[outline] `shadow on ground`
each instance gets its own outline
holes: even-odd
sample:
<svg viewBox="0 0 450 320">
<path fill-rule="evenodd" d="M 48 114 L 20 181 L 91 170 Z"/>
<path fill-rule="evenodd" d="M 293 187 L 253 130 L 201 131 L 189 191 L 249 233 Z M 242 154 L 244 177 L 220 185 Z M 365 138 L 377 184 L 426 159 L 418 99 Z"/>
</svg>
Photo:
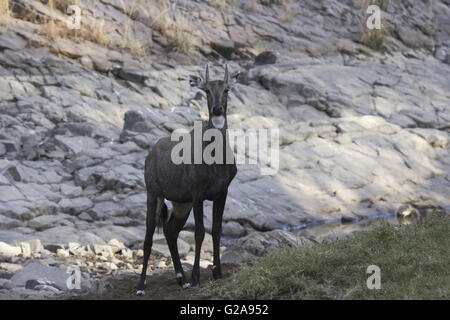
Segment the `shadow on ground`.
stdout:
<svg viewBox="0 0 450 320">
<path fill-rule="evenodd" d="M 174 273 L 171 269 L 155 275 L 147 276 L 147 287 L 145 296 L 136 296 L 136 291 L 139 278 L 139 274 L 121 278 L 112 278 L 107 280 L 106 291 L 100 295 L 95 294 L 72 297 L 68 297 L 68 299 L 81 300 L 206 300 L 212 298 L 199 287 L 186 289 L 182 289 L 176 282 Z M 223 264 L 222 267 L 223 278 L 229 277 L 233 273 L 237 266 L 232 264 Z M 200 278 L 202 283 L 213 280 L 211 269 L 201 269 L 201 274 Z M 190 271 L 185 274 L 190 277 Z"/>
</svg>

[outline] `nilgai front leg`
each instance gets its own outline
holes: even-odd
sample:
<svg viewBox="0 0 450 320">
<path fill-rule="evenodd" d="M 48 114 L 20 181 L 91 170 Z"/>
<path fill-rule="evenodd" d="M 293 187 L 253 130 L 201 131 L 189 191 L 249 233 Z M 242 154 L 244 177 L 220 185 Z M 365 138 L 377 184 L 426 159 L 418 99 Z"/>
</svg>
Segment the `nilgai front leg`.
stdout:
<svg viewBox="0 0 450 320">
<path fill-rule="evenodd" d="M 195 231 L 195 257 L 194 264 L 191 276 L 191 286 L 195 286 L 199 284 L 200 276 L 200 256 L 202 243 L 205 235 L 205 231 L 203 219 L 203 201 L 195 201 L 193 207 L 194 211 Z"/>
<path fill-rule="evenodd" d="M 218 279 L 222 277 L 220 259 L 220 243 L 222 228 L 222 219 L 226 200 L 227 196 L 227 191 L 221 197 L 213 202 L 213 223 L 212 228 L 213 250 L 213 264 L 212 271 L 214 279 Z"/>
</svg>

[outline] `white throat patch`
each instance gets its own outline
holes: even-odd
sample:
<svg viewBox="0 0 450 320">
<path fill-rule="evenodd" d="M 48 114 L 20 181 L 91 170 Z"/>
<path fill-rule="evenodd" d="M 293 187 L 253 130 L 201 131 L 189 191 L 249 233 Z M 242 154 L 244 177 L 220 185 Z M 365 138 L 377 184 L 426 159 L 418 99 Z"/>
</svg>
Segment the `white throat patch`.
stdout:
<svg viewBox="0 0 450 320">
<path fill-rule="evenodd" d="M 223 116 L 214 116 L 211 118 L 213 126 L 218 129 L 222 129 L 224 127 L 225 121 L 225 117 Z"/>
</svg>

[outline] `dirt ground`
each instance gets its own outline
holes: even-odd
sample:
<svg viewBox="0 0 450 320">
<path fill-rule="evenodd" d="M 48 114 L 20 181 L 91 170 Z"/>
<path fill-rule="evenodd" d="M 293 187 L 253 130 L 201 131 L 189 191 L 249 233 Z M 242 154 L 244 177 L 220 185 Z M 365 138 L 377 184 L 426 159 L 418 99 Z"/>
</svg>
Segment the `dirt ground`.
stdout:
<svg viewBox="0 0 450 320">
<path fill-rule="evenodd" d="M 176 283 L 175 272 L 170 269 L 156 275 L 151 275 L 147 276 L 147 287 L 145 296 L 137 296 L 136 293 L 139 275 L 134 275 L 118 279 L 110 278 L 107 283 L 107 289 L 105 293 L 101 295 L 87 295 L 75 297 L 71 297 L 68 299 L 85 300 L 185 300 L 206 300 L 211 298 L 198 288 L 200 287 L 183 289 Z M 213 280 L 211 268 L 206 269 L 201 269 L 201 273 L 200 280 L 202 284 L 208 281 Z M 236 265 L 222 264 L 222 271 L 223 277 L 229 277 L 237 267 Z M 190 277 L 190 271 L 185 273 L 188 278 Z"/>
</svg>

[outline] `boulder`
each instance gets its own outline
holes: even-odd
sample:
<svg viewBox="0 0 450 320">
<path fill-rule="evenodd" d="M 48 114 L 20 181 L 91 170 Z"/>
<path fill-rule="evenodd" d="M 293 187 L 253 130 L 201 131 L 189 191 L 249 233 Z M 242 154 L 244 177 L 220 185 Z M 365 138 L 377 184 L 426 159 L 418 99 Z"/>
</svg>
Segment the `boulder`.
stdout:
<svg viewBox="0 0 450 320">
<path fill-rule="evenodd" d="M 111 246 L 107 245 L 105 245 L 93 244 L 94 252 L 97 256 L 105 257 L 103 258 L 109 259 L 114 258 L 114 252 Z"/>
<path fill-rule="evenodd" d="M 264 51 L 256 56 L 255 61 L 255 65 L 260 65 L 275 64 L 277 60 L 277 57 L 275 53 L 270 51 Z"/>
<path fill-rule="evenodd" d="M 242 262 L 245 259 L 258 256 L 263 256 L 269 252 L 274 251 L 286 246 L 297 246 L 298 244 L 297 237 L 293 234 L 289 232 L 281 230 L 275 230 L 267 232 L 254 232 L 244 237 L 237 239 L 227 241 L 225 244 L 227 248 L 223 254 L 229 261 L 238 261 L 236 263 Z"/>
<path fill-rule="evenodd" d="M 60 290 L 67 290 L 66 282 L 70 275 L 63 270 L 59 268 L 46 266 L 39 262 L 33 261 L 25 265 L 23 269 L 16 272 L 10 280 L 17 286 L 25 287 L 28 284 L 29 287 L 35 287 L 31 285 L 33 280 L 39 283 L 46 284 L 54 287 Z"/>
<path fill-rule="evenodd" d="M 222 39 L 223 40 L 218 40 L 211 42 L 211 47 L 221 55 L 225 58 L 230 60 L 232 57 L 232 55 L 235 51 L 235 45 L 233 41 Z"/>
<path fill-rule="evenodd" d="M 124 244 L 124 243 L 117 239 L 113 238 L 108 243 L 109 246 L 111 247 L 114 254 L 119 253 L 117 252 L 121 251 L 126 248 Z"/>
<path fill-rule="evenodd" d="M 22 250 L 20 246 L 12 246 L 7 244 L 3 242 L 0 242 L 0 257 L 14 257 L 18 256 L 22 254 Z"/>
</svg>

